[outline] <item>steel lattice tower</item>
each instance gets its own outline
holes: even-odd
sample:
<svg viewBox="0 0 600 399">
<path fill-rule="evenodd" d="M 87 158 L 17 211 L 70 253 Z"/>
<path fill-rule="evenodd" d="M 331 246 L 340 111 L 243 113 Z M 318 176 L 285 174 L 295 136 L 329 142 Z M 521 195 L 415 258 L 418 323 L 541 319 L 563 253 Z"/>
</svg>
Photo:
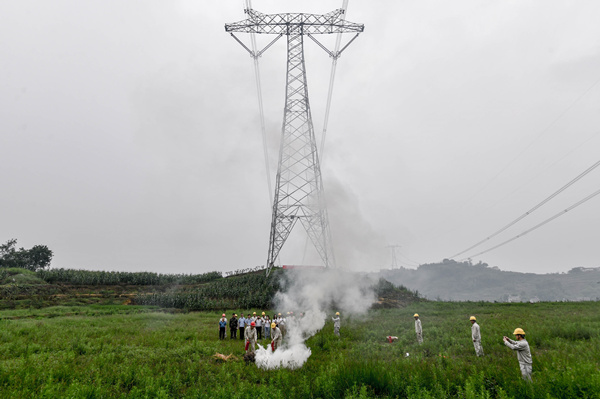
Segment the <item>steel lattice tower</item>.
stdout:
<svg viewBox="0 0 600 399">
<path fill-rule="evenodd" d="M 327 268 L 335 265 L 319 160 L 309 102 L 304 53 L 304 36 L 311 38 L 332 57 L 337 59 L 341 53 L 364 29 L 364 25 L 345 21 L 343 8 L 323 15 L 298 13 L 272 14 L 263 14 L 251 9 L 245 9 L 248 19 L 238 22 L 225 25 L 225 29 L 256 59 L 276 41 L 283 36 L 287 36 L 287 66 L 286 95 L 278 167 L 273 205 L 267 266 L 268 275 L 276 260 L 280 251 L 299 219 Z M 335 53 L 330 51 L 312 35 L 319 34 L 331 34 L 352 32 L 357 33 L 341 50 Z M 263 50 L 256 52 L 251 50 L 235 36 L 234 32 L 278 35 Z"/>
</svg>

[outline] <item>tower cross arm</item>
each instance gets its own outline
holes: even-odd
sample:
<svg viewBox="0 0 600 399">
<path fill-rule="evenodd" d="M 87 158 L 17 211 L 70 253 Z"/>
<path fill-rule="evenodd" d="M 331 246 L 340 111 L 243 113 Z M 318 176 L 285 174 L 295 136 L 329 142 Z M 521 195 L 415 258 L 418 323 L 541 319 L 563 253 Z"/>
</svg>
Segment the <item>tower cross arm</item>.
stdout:
<svg viewBox="0 0 600 399">
<path fill-rule="evenodd" d="M 343 19 L 344 9 L 338 9 L 324 15 L 301 13 L 264 14 L 252 9 L 245 10 L 249 17 L 247 19 L 225 25 L 226 32 L 236 32 L 266 34 L 287 34 L 292 30 L 296 30 L 301 27 L 303 33 L 318 34 L 323 34 L 346 33 L 350 32 L 359 33 L 364 31 L 364 25 L 347 21 Z"/>
</svg>

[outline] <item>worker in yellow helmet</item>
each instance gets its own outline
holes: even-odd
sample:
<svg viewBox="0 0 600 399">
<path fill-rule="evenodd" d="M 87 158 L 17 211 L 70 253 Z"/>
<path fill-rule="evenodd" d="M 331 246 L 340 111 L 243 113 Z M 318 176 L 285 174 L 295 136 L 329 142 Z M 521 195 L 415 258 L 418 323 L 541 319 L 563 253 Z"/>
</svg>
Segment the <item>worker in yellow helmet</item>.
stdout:
<svg viewBox="0 0 600 399">
<path fill-rule="evenodd" d="M 476 320 L 476 316 L 471 316 L 470 321 L 472 325 L 471 330 L 472 334 L 472 338 L 476 354 L 478 357 L 483 356 L 484 356 L 484 354 L 481 342 L 481 337 L 480 328 Z"/>
<path fill-rule="evenodd" d="M 336 311 L 335 316 L 336 317 L 332 317 L 332 319 L 334 323 L 334 334 L 339 337 L 340 335 L 340 313 Z"/>
<path fill-rule="evenodd" d="M 516 341 L 510 339 L 506 336 L 503 337 L 504 344 L 508 347 L 516 351 L 518 360 L 519 361 L 522 378 L 527 381 L 532 381 L 531 375 L 532 373 L 532 358 L 529 345 L 525 337 L 525 331 L 521 328 L 516 328 L 513 334 L 516 336 Z"/>
<path fill-rule="evenodd" d="M 281 346 L 282 342 L 283 336 L 281 331 L 275 322 L 272 322 L 271 325 L 272 348 L 273 352 L 274 351 L 279 347 Z"/>
<path fill-rule="evenodd" d="M 413 317 L 414 317 L 415 321 L 415 331 L 417 336 L 417 340 L 419 344 L 423 344 L 422 329 L 421 321 L 418 314 L 416 312 Z"/>
</svg>

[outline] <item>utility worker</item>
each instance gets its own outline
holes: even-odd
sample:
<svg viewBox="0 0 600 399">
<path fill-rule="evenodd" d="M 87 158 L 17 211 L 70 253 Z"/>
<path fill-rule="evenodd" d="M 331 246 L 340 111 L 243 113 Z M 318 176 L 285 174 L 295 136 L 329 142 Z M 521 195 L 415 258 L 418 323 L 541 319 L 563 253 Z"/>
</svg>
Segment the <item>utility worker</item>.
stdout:
<svg viewBox="0 0 600 399">
<path fill-rule="evenodd" d="M 282 343 L 283 336 L 280 329 L 277 326 L 275 322 L 274 322 L 272 323 L 271 324 L 271 329 L 272 345 L 273 351 L 280 347 Z"/>
<path fill-rule="evenodd" d="M 219 339 L 223 340 L 226 336 L 226 328 L 227 322 L 226 315 L 222 313 L 222 317 L 219 321 Z"/>
<path fill-rule="evenodd" d="M 532 358 L 529 345 L 525 337 L 525 331 L 521 328 L 516 328 L 513 334 L 516 336 L 516 341 L 512 340 L 505 336 L 503 338 L 504 344 L 508 347 L 516 351 L 517 351 L 517 356 L 519 363 L 522 376 L 523 379 L 530 382 L 532 381 L 531 375 L 532 373 Z"/>
<path fill-rule="evenodd" d="M 239 330 L 240 340 L 243 340 L 244 338 L 244 332 L 246 325 L 246 323 L 247 319 L 245 318 L 243 312 L 238 320 L 238 324 Z"/>
<path fill-rule="evenodd" d="M 249 327 L 247 327 L 245 332 L 246 344 L 247 348 L 246 351 L 248 353 L 255 353 L 255 347 L 257 340 L 257 331 L 255 327 L 255 322 L 251 322 Z"/>
<path fill-rule="evenodd" d="M 413 317 L 414 317 L 415 321 L 415 329 L 418 343 L 421 344 L 423 343 L 422 332 L 422 327 L 421 322 L 417 313 L 415 313 Z"/>
<path fill-rule="evenodd" d="M 237 337 L 238 320 L 236 314 L 233 314 L 230 320 L 230 339 L 236 339 Z"/>
<path fill-rule="evenodd" d="M 477 322 L 476 321 L 476 317 L 471 315 L 470 320 L 470 321 L 472 325 L 471 329 L 472 333 L 472 338 L 476 354 L 479 357 L 484 355 L 483 349 L 481 343 L 481 339 L 480 328 Z"/>
<path fill-rule="evenodd" d="M 263 326 L 261 317 L 256 317 L 255 319 L 255 323 L 258 339 L 262 339 L 262 326 Z"/>
<path fill-rule="evenodd" d="M 264 318 L 264 334 L 266 339 L 270 339 L 271 338 L 270 335 L 271 327 L 270 329 L 271 321 L 268 315 L 265 315 Z"/>
<path fill-rule="evenodd" d="M 280 316 L 280 320 L 279 321 L 278 326 L 280 329 L 283 335 L 287 334 L 286 333 L 286 318 Z"/>
<path fill-rule="evenodd" d="M 334 322 L 334 334 L 339 337 L 340 335 L 340 331 L 339 333 L 340 327 L 340 313 L 336 311 L 335 318 L 333 316 L 332 319 Z"/>
</svg>

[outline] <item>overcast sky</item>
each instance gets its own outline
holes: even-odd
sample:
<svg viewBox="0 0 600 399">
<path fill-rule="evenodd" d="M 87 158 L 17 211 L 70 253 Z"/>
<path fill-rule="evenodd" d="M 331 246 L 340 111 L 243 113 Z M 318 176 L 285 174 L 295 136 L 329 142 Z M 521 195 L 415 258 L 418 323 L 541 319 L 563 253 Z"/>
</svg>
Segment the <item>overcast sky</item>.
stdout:
<svg viewBox="0 0 600 399">
<path fill-rule="evenodd" d="M 243 1 L 0 0 L 0 242 L 16 237 L 19 246 L 48 245 L 54 252 L 53 267 L 192 273 L 253 267 L 266 262 L 271 215 L 252 60 L 224 29 L 224 24 L 244 19 Z M 514 220 L 600 159 L 600 1 L 440 1 L 351 0 L 346 19 L 365 24 L 365 32 L 345 50 L 338 67 L 322 168 L 338 264 L 357 270 L 376 270 L 391 266 L 390 244 L 399 245 L 398 263 L 406 267 L 443 260 L 463 250 Z M 577 266 L 600 267 L 600 195 L 545 226 L 501 248 L 472 259 L 508 270 L 544 273 L 565 271 Z M 260 59 L 271 165 L 269 172 L 274 180 L 283 109 L 286 55 L 285 40 L 281 40 Z M 458 258 L 481 251 L 518 234 L 566 208 L 600 188 L 600 167 L 500 236 Z M 331 59 L 311 41 L 305 43 L 309 90 L 317 136 L 322 130 Z M 296 12 L 325 13 L 341 6 L 342 1 L 253 0 L 253 8 L 265 13 Z M 301 239 L 284 249 L 282 264 L 315 263 L 304 255 Z M 260 36 L 259 43 L 266 44 L 272 38 Z M 332 46 L 332 37 L 322 39 Z"/>
</svg>

